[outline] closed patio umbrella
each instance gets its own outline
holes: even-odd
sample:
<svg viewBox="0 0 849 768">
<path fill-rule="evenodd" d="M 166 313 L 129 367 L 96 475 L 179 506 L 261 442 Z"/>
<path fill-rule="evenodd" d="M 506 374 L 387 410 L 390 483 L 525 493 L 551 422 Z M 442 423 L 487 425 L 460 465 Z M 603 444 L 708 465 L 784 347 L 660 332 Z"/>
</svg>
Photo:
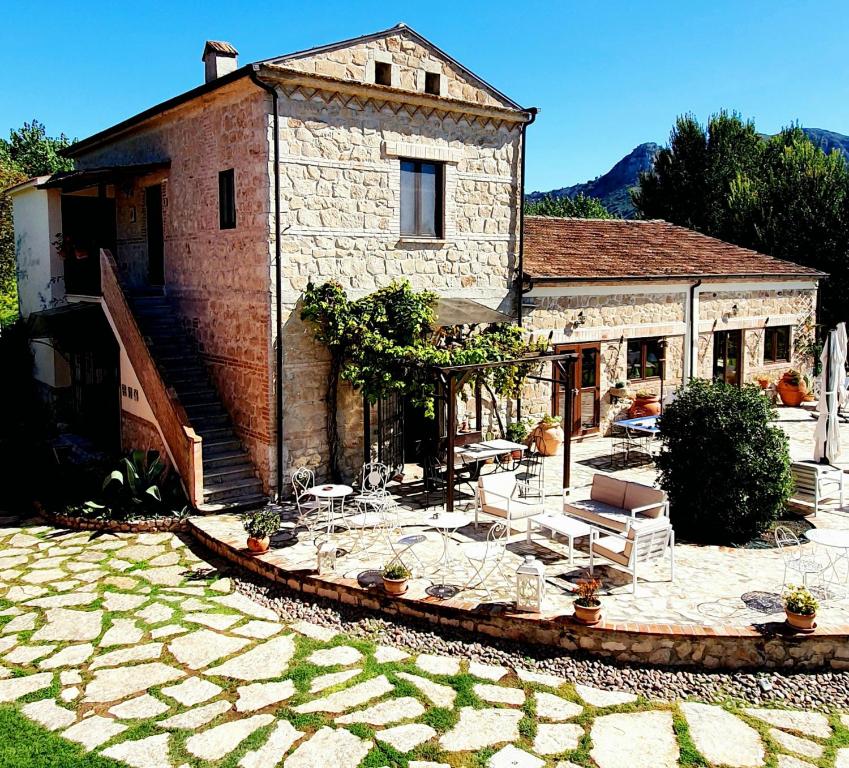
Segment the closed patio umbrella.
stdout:
<svg viewBox="0 0 849 768">
<path fill-rule="evenodd" d="M 838 347 L 841 353 L 844 365 L 838 372 L 838 409 L 846 409 L 849 405 L 849 378 L 846 377 L 845 366 L 849 352 L 849 337 L 847 337 L 846 322 L 841 322 L 836 327 L 837 341 Z"/>
<path fill-rule="evenodd" d="M 838 424 L 838 401 L 841 393 L 845 388 L 845 346 L 841 347 L 840 330 L 833 330 L 829 333 L 821 355 L 820 397 L 817 408 L 818 419 L 814 435 L 814 460 L 821 463 L 833 463 L 839 455 L 840 451 Z M 845 339 L 845 327 L 842 335 Z"/>
</svg>

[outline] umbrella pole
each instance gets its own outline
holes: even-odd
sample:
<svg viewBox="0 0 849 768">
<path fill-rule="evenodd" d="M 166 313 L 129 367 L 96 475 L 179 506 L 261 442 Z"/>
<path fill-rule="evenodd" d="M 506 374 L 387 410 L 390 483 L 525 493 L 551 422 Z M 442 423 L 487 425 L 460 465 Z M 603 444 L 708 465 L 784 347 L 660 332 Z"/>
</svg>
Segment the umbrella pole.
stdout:
<svg viewBox="0 0 849 768">
<path fill-rule="evenodd" d="M 824 391 L 820 394 L 825 397 L 826 403 L 826 427 L 823 448 L 823 455 L 820 460 L 820 464 L 828 465 L 830 463 L 827 457 L 828 443 L 828 432 L 830 424 L 831 412 L 829 397 L 829 392 L 831 375 L 832 353 L 833 351 L 831 342 L 833 333 L 829 331 L 826 342 L 828 346 L 828 353 L 826 359 L 826 369 L 824 373 Z"/>
</svg>

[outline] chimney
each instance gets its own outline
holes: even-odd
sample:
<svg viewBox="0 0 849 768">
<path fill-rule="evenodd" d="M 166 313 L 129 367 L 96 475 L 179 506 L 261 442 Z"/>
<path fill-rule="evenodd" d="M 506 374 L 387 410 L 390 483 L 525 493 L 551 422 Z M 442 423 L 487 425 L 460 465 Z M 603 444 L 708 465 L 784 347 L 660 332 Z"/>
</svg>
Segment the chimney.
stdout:
<svg viewBox="0 0 849 768">
<path fill-rule="evenodd" d="M 238 69 L 238 52 L 229 42 L 206 40 L 202 57 L 205 67 L 205 82 L 209 82 Z"/>
</svg>

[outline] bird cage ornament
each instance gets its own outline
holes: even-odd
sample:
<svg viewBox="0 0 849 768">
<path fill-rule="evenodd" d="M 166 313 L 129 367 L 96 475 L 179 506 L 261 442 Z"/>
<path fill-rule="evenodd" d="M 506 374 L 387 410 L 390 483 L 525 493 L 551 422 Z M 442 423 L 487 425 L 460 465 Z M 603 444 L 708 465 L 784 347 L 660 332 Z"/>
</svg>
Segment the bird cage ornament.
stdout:
<svg viewBox="0 0 849 768">
<path fill-rule="evenodd" d="M 545 569 L 544 564 L 528 554 L 516 570 L 516 607 L 517 611 L 540 613 L 545 599 Z"/>
</svg>

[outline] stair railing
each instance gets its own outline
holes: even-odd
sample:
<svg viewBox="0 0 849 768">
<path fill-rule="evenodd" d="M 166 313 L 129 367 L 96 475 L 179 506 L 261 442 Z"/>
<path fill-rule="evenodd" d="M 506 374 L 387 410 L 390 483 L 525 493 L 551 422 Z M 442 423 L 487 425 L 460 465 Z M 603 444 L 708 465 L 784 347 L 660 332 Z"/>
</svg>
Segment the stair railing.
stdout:
<svg viewBox="0 0 849 768">
<path fill-rule="evenodd" d="M 174 390 L 168 387 L 162 378 L 127 301 L 119 280 L 116 262 L 109 249 L 100 249 L 101 284 L 103 303 L 120 338 L 121 343 L 140 383 L 163 435 L 170 457 L 181 478 L 191 505 L 197 509 L 203 501 L 202 439 L 190 425 L 187 415 Z"/>
</svg>

